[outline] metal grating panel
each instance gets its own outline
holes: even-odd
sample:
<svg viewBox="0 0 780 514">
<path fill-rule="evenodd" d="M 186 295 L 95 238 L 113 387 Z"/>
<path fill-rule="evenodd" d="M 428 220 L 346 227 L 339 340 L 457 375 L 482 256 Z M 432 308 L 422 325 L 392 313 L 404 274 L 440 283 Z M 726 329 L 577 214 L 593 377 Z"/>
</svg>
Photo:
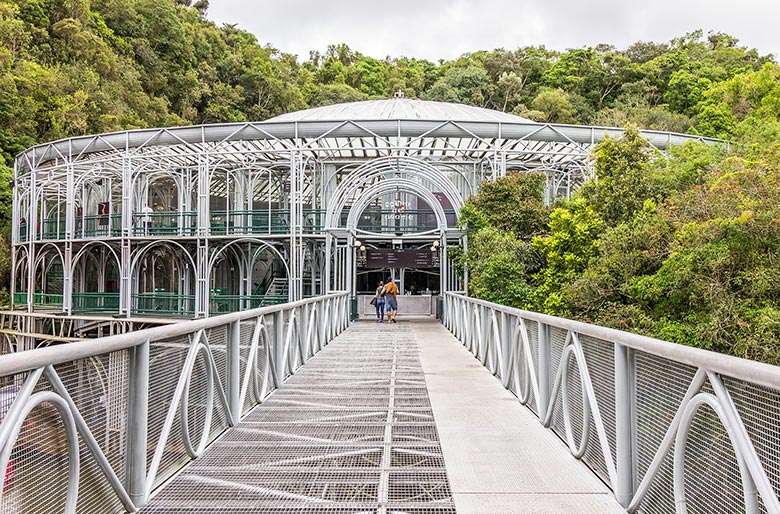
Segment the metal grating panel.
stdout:
<svg viewBox="0 0 780 514">
<path fill-rule="evenodd" d="M 168 485 L 143 509 L 143 513 L 231 512 L 316 514 L 321 513 L 409 513 L 454 514 L 455 510 L 416 346 L 409 324 L 385 325 L 359 323 L 333 341 L 244 419 Z"/>
<path fill-rule="evenodd" d="M 696 370 L 672 361 L 642 353 L 636 353 L 636 373 L 637 435 L 638 442 L 637 471 L 639 481 L 644 477 L 684 396 Z M 647 496 L 641 506 L 641 512 L 649 512 L 665 514 L 675 514 L 672 478 L 672 450 L 665 455 L 662 467 Z"/>
<path fill-rule="evenodd" d="M 0 503 L 0 513 L 11 514 L 61 512 L 65 506 L 69 462 L 66 433 L 60 413 L 50 402 L 44 402 L 33 409 L 23 422 L 19 435 L 11 450 L 9 466 L 5 471 L 3 497 Z M 123 394 L 127 385 L 126 366 L 127 352 L 120 351 L 56 365 L 55 370 L 67 393 L 76 405 L 94 438 L 120 480 L 124 480 L 124 472 L 126 405 Z M 121 508 L 121 503 L 99 467 L 83 437 L 79 437 L 80 468 L 77 514 L 106 511 L 115 511 Z M 35 392 L 52 391 L 54 387 L 47 377 L 42 377 L 35 388 Z M 22 385 L 27 373 L 12 377 L 14 386 Z M 3 400 L 10 406 L 11 398 L 7 396 Z M 0 409 L 0 423 L 6 410 Z"/>
</svg>

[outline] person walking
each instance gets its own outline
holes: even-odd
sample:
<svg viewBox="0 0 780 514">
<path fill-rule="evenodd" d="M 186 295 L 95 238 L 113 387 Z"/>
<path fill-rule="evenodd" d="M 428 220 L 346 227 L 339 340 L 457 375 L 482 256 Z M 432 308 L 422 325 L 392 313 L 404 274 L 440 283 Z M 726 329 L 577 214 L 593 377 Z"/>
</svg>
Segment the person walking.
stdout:
<svg viewBox="0 0 780 514">
<path fill-rule="evenodd" d="M 383 293 L 384 289 L 384 284 L 381 279 L 375 292 L 374 302 L 373 302 L 376 310 L 377 320 L 378 323 L 382 323 L 383 321 L 385 309 L 385 298 Z"/>
<path fill-rule="evenodd" d="M 385 295 L 385 307 L 388 321 L 396 323 L 397 309 L 398 311 L 397 300 L 397 296 L 399 292 L 398 288 L 393 280 L 391 278 L 384 287 L 383 291 Z"/>
</svg>

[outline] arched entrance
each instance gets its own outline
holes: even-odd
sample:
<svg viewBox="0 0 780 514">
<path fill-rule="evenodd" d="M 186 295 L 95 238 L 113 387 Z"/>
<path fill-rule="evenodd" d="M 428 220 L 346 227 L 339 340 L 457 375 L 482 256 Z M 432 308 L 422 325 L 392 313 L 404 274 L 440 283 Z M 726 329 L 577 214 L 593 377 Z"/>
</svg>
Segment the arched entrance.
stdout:
<svg viewBox="0 0 780 514">
<path fill-rule="evenodd" d="M 392 279 L 397 283 L 402 295 L 413 295 L 421 293 L 436 296 L 448 290 L 461 289 L 447 259 L 447 245 L 461 244 L 463 235 L 456 225 L 456 216 L 464 202 L 460 192 L 446 174 L 433 163 L 409 157 L 383 157 L 366 163 L 348 175 L 338 185 L 329 201 L 325 220 L 326 240 L 326 274 L 330 290 L 350 290 L 354 299 L 353 308 L 357 309 L 357 296 L 362 293 L 373 293 L 379 279 Z"/>
</svg>

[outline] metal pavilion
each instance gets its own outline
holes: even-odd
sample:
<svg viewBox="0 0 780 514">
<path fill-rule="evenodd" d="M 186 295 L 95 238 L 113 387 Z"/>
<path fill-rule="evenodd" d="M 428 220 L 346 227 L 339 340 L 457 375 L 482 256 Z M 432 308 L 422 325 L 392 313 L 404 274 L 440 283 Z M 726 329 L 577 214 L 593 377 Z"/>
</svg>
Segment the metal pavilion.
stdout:
<svg viewBox="0 0 780 514">
<path fill-rule="evenodd" d="M 141 315 L 199 317 L 344 290 L 355 292 L 367 283 L 366 253 L 377 251 L 430 251 L 429 286 L 432 292 L 463 291 L 467 277 L 457 277 L 447 257 L 447 246 L 466 243 L 456 224 L 457 211 L 482 182 L 515 171 L 543 171 L 547 176 L 547 199 L 568 196 L 590 175 L 589 150 L 607 135 L 620 136 L 622 129 L 536 123 L 514 115 L 469 106 L 396 97 L 316 108 L 282 115 L 267 121 L 137 130 L 71 138 L 32 147 L 15 158 L 13 187 L 12 282 L 14 305 L 31 311 L 100 312 L 125 317 Z M 700 137 L 647 130 L 643 135 L 660 150 Z M 375 270 L 403 282 L 407 266 Z"/>
</svg>

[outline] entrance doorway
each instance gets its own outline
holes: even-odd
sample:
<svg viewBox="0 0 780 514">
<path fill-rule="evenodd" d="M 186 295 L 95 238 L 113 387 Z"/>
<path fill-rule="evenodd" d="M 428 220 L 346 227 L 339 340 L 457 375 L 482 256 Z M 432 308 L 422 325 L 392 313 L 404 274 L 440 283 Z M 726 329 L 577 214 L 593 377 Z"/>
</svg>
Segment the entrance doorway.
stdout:
<svg viewBox="0 0 780 514">
<path fill-rule="evenodd" d="M 401 295 L 438 294 L 440 290 L 440 265 L 438 240 L 436 243 L 419 241 L 407 243 L 380 241 L 382 242 L 362 243 L 356 253 L 355 270 L 355 290 L 357 294 L 373 294 L 380 281 L 394 280 L 398 286 Z"/>
</svg>

